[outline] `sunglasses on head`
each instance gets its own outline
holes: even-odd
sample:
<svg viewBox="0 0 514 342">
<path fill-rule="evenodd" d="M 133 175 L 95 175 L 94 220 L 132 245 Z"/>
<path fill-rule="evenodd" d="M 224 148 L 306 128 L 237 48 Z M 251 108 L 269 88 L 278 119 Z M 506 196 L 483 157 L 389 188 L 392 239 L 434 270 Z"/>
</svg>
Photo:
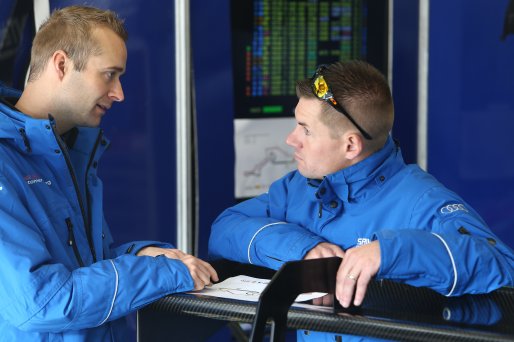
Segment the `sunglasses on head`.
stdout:
<svg viewBox="0 0 514 342">
<path fill-rule="evenodd" d="M 312 90 L 318 99 L 323 100 L 331 105 L 335 109 L 347 117 L 366 139 L 370 140 L 372 139 L 371 135 L 366 132 L 352 117 L 341 104 L 340 105 L 334 97 L 332 92 L 329 86 L 323 76 L 322 72 L 327 69 L 327 65 L 320 65 L 317 69 L 315 73 L 312 78 Z"/>
</svg>

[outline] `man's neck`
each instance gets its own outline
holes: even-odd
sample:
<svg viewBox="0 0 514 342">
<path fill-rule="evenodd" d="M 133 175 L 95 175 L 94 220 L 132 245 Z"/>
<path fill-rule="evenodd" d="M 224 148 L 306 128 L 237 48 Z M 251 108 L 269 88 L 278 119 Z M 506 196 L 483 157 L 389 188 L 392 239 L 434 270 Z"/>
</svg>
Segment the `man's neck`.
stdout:
<svg viewBox="0 0 514 342">
<path fill-rule="evenodd" d="M 18 110 L 23 113 L 31 117 L 41 119 L 46 118 L 49 112 L 49 108 L 47 108 L 46 104 L 49 100 L 48 99 L 48 95 L 45 99 L 43 95 L 38 95 L 38 92 L 33 91 L 32 87 L 30 83 L 28 83 L 25 89 L 20 97 L 14 106 Z"/>
<path fill-rule="evenodd" d="M 60 113 L 54 111 L 51 105 L 50 106 L 51 100 L 49 94 L 43 94 L 34 90 L 38 88 L 28 83 L 20 98 L 15 105 L 15 108 L 21 112 L 33 118 L 40 119 L 48 119 L 49 114 L 52 115 L 56 123 L 56 133 L 61 135 L 74 127 L 68 127 L 64 121 L 59 117 Z"/>
</svg>

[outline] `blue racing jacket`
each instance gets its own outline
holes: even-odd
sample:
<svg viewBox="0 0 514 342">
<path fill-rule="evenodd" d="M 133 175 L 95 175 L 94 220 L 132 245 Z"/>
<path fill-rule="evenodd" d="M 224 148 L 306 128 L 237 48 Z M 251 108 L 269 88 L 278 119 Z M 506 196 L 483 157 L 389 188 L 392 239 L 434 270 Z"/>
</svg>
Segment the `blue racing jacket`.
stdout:
<svg viewBox="0 0 514 342">
<path fill-rule="evenodd" d="M 96 176 L 100 157 L 109 144 L 99 128 L 79 128 L 68 134 L 67 143 L 54 133 L 55 124 L 52 119 L 45 120 L 29 118 L 3 101 L 0 106 L 0 341 L 126 341 L 123 316 L 167 294 L 192 290 L 194 285 L 188 269 L 181 261 L 160 257 L 138 257 L 134 254 L 145 246 L 172 247 L 171 245 L 152 241 L 139 241 L 113 248 L 113 241 L 102 211 L 102 181 Z M 20 96 L 18 92 L 0 87 L 0 98 Z"/>
<path fill-rule="evenodd" d="M 459 196 L 446 188 L 416 165 L 405 165 L 399 148 L 390 137 L 383 148 L 361 162 L 317 180 L 306 179 L 296 170 L 273 183 L 267 193 L 241 203 L 224 211 L 213 223 L 209 244 L 210 257 L 220 257 L 277 269 L 286 261 L 303 259 L 307 252 L 321 242 L 337 244 L 344 250 L 378 240 L 380 245 L 381 263 L 376 279 L 388 279 L 416 286 L 428 287 L 447 296 L 490 292 L 500 287 L 514 285 L 514 252 L 496 237 L 476 211 Z M 302 338 L 319 337 L 320 333 L 300 334 Z"/>
</svg>

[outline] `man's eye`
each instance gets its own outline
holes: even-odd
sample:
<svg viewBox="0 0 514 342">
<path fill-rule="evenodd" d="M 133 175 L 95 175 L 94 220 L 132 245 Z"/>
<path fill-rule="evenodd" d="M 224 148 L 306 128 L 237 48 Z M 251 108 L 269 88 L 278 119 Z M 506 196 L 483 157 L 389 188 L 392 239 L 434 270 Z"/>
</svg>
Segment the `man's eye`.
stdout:
<svg viewBox="0 0 514 342">
<path fill-rule="evenodd" d="M 303 126 L 305 135 L 309 135 L 312 133 L 309 131 L 310 130 L 305 127 L 304 128 Z"/>
<path fill-rule="evenodd" d="M 105 74 L 107 79 L 112 79 L 114 75 L 114 73 L 112 72 L 106 72 Z"/>
</svg>

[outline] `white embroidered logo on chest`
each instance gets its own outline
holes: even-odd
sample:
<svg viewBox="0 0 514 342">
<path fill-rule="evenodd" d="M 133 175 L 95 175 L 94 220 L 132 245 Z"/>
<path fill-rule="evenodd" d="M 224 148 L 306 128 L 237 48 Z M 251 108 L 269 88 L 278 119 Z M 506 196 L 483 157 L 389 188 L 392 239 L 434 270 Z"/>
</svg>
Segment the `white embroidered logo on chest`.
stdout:
<svg viewBox="0 0 514 342">
<path fill-rule="evenodd" d="M 369 238 L 358 238 L 357 241 L 357 245 L 359 246 L 367 244 L 371 242 Z"/>
</svg>

